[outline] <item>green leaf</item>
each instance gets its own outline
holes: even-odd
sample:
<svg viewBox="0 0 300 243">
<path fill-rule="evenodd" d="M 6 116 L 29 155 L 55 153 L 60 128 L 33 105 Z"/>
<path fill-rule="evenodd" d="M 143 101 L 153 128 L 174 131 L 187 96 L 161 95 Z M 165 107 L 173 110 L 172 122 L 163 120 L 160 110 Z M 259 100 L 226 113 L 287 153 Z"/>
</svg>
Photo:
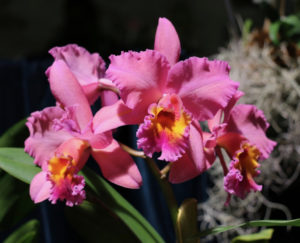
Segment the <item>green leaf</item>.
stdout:
<svg viewBox="0 0 300 243">
<path fill-rule="evenodd" d="M 180 232 L 180 236 L 182 237 L 182 242 L 186 242 L 195 243 L 200 241 L 196 238 L 192 239 L 187 239 L 192 235 L 194 235 L 198 233 L 197 219 L 197 200 L 192 198 L 183 201 L 178 211 L 177 220 L 178 227 Z"/>
<path fill-rule="evenodd" d="M 0 168 L 2 169 L 11 175 L 24 182 L 28 184 L 29 184 L 34 176 L 41 171 L 41 169 L 35 166 L 33 162 L 33 160 L 29 155 L 25 153 L 23 148 L 8 148 L 4 147 L 6 148 L 0 148 Z"/>
<path fill-rule="evenodd" d="M 272 237 L 274 230 L 272 229 L 266 229 L 256 233 L 244 235 L 242 235 L 235 237 L 232 241 L 232 243 L 237 243 L 250 242 L 261 241 L 268 242 Z"/>
<path fill-rule="evenodd" d="M 0 173 L 0 186 L 1 190 L 0 199 L 0 230 L 4 230 L 10 228 L 14 226 L 27 215 L 35 206 L 32 202 L 29 196 L 29 189 L 28 185 L 6 173 L 2 169 L 2 173 Z M 19 146 L 24 146 L 24 140 L 28 135 L 28 131 L 25 125 L 26 119 L 23 119 L 14 125 L 5 132 L 0 138 L 0 147 Z"/>
<path fill-rule="evenodd" d="M 85 167 L 81 173 L 84 175 L 87 187 L 88 200 L 95 202 L 95 201 L 111 213 L 111 216 L 117 218 L 129 228 L 140 241 L 155 242 L 165 242 L 161 237 L 142 215 L 107 182 L 93 171 Z M 114 232 L 114 228 L 112 228 L 110 232 Z M 88 196 L 92 194 L 96 196 Z"/>
<path fill-rule="evenodd" d="M 0 147 L 23 147 L 25 138 L 28 137 L 29 133 L 28 130 L 25 125 L 26 119 L 24 119 L 15 124 L 6 131 L 0 138 Z"/>
<path fill-rule="evenodd" d="M 270 25 L 269 32 L 269 36 L 272 42 L 276 45 L 278 45 L 280 41 L 279 38 L 279 32 L 281 24 L 281 22 L 279 21 L 277 21 L 275 22 Z"/>
<path fill-rule="evenodd" d="M 208 235 L 221 233 L 226 231 L 241 227 L 252 227 L 271 226 L 271 227 L 278 226 L 289 226 L 300 227 L 300 217 L 299 219 L 289 220 L 263 220 L 251 221 L 241 224 L 233 226 L 220 226 L 210 229 L 203 231 L 196 235 L 194 236 L 196 237 L 198 236 L 202 237 Z"/>
<path fill-rule="evenodd" d="M 243 26 L 242 33 L 242 39 L 245 41 L 247 38 L 251 30 L 252 24 L 253 26 L 253 21 L 250 19 L 246 19 Z"/>
<path fill-rule="evenodd" d="M 112 212 L 101 205 L 85 201 L 80 205 L 72 208 L 68 207 L 65 208 L 67 217 L 71 225 L 79 235 L 84 241 L 89 243 L 104 242 L 140 242 L 136 237 L 129 229 L 119 218 L 112 215 Z"/>
<path fill-rule="evenodd" d="M 33 243 L 38 241 L 39 229 L 39 223 L 37 220 L 33 219 L 24 224 L 12 233 L 5 239 L 3 243 Z"/>
<path fill-rule="evenodd" d="M 0 209 L 1 207 L 0 214 L 0 221 L 1 223 L 6 214 L 13 205 L 13 204 L 17 202 L 18 198 L 18 196 L 15 192 L 14 187 L 15 189 L 15 184 L 13 183 L 17 181 L 14 178 L 7 174 L 4 174 L 0 179 L 1 194 L 0 195 Z"/>
<path fill-rule="evenodd" d="M 299 25 L 300 21 L 299 17 L 296 15 L 290 15 L 288 16 L 287 16 L 280 20 L 283 23 L 294 26 Z"/>
<path fill-rule="evenodd" d="M 0 214 L 2 214 L 0 220 L 0 230 L 4 230 L 12 227 L 16 225 L 21 220 L 30 213 L 35 206 L 30 198 L 29 193 L 29 186 L 26 184 L 18 180 L 7 174 L 4 175 L 12 179 L 12 183 L 8 184 L 13 186 L 4 185 L 9 187 L 13 187 L 10 194 L 12 195 L 7 197 L 6 194 L 0 194 L 0 201 L 1 209 Z M 6 206 L 6 211 L 2 206 L 4 203 Z M 5 184 L 0 183 L 0 187 Z"/>
</svg>

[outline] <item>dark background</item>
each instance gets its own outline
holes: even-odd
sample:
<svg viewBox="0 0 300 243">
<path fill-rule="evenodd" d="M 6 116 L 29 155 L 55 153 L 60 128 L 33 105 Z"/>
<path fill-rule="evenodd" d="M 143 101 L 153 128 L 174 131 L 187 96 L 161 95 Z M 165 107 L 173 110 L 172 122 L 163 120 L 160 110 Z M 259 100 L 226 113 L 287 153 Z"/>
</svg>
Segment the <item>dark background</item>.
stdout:
<svg viewBox="0 0 300 243">
<path fill-rule="evenodd" d="M 83 1 L 77 0 L 0 0 L 0 134 L 13 124 L 36 110 L 40 110 L 47 106 L 55 104 L 48 87 L 48 83 L 44 73 L 53 60 L 47 52 L 51 47 L 75 43 L 84 47 L 91 52 L 98 52 L 108 62 L 109 54 L 118 54 L 122 51 L 133 50 L 138 51 L 153 47 L 155 32 L 159 17 L 167 17 L 174 25 L 180 37 L 182 49 L 181 58 L 192 56 L 209 56 L 218 52 L 219 47 L 225 47 L 232 35 L 239 35 L 240 33 L 235 17 L 241 17 L 241 19 L 252 18 L 256 27 L 262 24 L 265 15 L 276 16 L 276 12 L 264 5 L 255 5 L 249 0 L 237 0 L 233 1 L 217 0 L 204 1 L 186 0 L 154 0 L 148 1 L 132 0 L 128 1 L 116 0 L 87 0 Z M 143 213 L 165 238 L 169 242 L 173 241 L 172 233 L 167 233 L 171 226 L 168 222 L 164 223 L 166 207 L 160 206 L 162 202 L 161 196 L 155 194 L 157 187 L 151 178 L 145 183 L 149 185 L 136 194 L 126 191 L 121 191 Z M 62 205 L 53 208 L 47 203 L 43 203 L 40 209 L 36 212 L 43 225 L 43 230 L 42 242 L 80 242 L 71 232 L 61 215 Z M 204 189 L 206 181 L 205 175 L 175 189 L 180 202 L 185 196 L 193 196 L 201 200 L 205 199 Z M 292 11 L 297 1 L 287 1 L 287 10 Z M 153 206 L 146 204 L 151 200 L 157 203 Z M 124 133 L 134 134 L 134 131 L 128 131 Z M 158 211 L 159 216 L 152 213 Z"/>
</svg>

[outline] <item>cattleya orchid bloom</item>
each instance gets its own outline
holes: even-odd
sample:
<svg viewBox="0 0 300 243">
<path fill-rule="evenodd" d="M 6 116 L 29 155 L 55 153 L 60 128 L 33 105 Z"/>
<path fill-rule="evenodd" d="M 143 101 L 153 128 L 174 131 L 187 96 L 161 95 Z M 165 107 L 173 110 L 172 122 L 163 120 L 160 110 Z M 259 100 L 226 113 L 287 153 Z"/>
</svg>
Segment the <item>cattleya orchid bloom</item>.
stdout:
<svg viewBox="0 0 300 243">
<path fill-rule="evenodd" d="M 54 204 L 58 200 L 66 200 L 67 206 L 72 206 L 80 203 L 85 199 L 84 184 L 84 178 L 78 174 L 91 154 L 98 164 L 104 176 L 110 181 L 118 185 L 129 188 L 139 188 L 142 180 L 139 172 L 132 158 L 119 145 L 117 141 L 113 139 L 111 131 L 100 133 L 94 132 L 102 124 L 93 119 L 93 115 L 88 100 L 82 87 L 79 83 L 77 78 L 64 61 L 56 60 L 47 73 L 49 80 L 51 90 L 59 104 L 59 106 L 45 108 L 44 110 L 32 113 L 28 120 L 27 125 L 30 132 L 30 136 L 25 142 L 25 151 L 35 158 L 34 163 L 41 167 L 42 171 L 35 176 L 32 181 L 30 187 L 30 194 L 35 203 L 48 199 Z"/>
<path fill-rule="evenodd" d="M 225 163 L 223 166 L 225 176 L 224 181 L 224 188 L 230 195 L 233 194 L 243 199 L 251 191 L 259 191 L 262 189 L 262 185 L 257 185 L 254 179 L 260 172 L 256 169 L 260 166 L 258 161 L 268 158 L 276 143 L 266 137 L 266 131 L 269 126 L 262 111 L 257 109 L 255 106 L 242 104 L 234 105 L 243 94 L 242 92 L 237 92 L 224 111 L 220 110 L 214 118 L 208 122 L 209 127 L 212 132 L 211 134 L 204 134 L 205 140 L 205 146 L 207 150 L 217 149 L 221 147 L 225 149 L 231 159 L 229 171 Z M 223 114 L 223 122 L 220 121 Z M 228 203 L 230 199 L 229 195 L 227 202 Z M 214 160 L 215 156 L 210 159 Z M 224 163 L 221 158 L 221 163 Z"/>
<path fill-rule="evenodd" d="M 110 80 L 104 79 L 105 71 L 105 63 L 101 56 L 97 53 L 90 54 L 86 49 L 75 44 L 71 44 L 61 47 L 56 47 L 52 48 L 49 52 L 55 60 L 53 64 L 60 60 L 64 62 L 75 77 L 81 86 L 90 104 L 92 104 L 96 101 L 99 96 L 101 97 L 102 105 L 109 105 L 115 103 L 118 99 L 117 94 L 109 89 L 115 89 L 115 86 Z M 52 66 L 50 66 L 48 70 L 51 70 Z"/>
<path fill-rule="evenodd" d="M 169 180 L 174 183 L 183 182 L 198 175 L 210 166 L 206 161 L 202 141 L 202 132 L 198 122 L 212 118 L 218 110 L 226 107 L 228 102 L 235 93 L 238 85 L 229 78 L 229 67 L 227 63 L 222 61 L 210 61 L 206 58 L 192 57 L 184 61 L 179 61 L 180 43 L 176 30 L 170 21 L 164 18 L 160 18 L 156 33 L 154 49 L 140 52 L 122 52 L 120 56 L 110 55 L 111 62 L 105 75 L 119 88 L 121 99 L 112 106 L 105 107 L 95 116 L 95 120 L 101 121 L 102 125 L 97 132 L 102 132 L 119 126 L 131 124 L 140 124 L 137 134 L 138 140 L 138 147 L 142 149 L 147 156 L 151 156 L 156 152 L 161 152 L 159 159 L 173 162 L 170 171 Z"/>
</svg>

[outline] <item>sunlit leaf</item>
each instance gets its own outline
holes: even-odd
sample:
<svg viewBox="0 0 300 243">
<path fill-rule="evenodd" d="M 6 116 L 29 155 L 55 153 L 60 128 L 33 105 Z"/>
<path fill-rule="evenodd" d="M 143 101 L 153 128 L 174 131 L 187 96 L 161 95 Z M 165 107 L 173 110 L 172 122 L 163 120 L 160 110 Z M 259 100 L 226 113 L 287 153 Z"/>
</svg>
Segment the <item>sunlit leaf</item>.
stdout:
<svg viewBox="0 0 300 243">
<path fill-rule="evenodd" d="M 235 237 L 232 241 L 232 243 L 237 243 L 250 242 L 254 242 L 258 241 L 263 242 L 261 241 L 267 242 L 271 239 L 274 231 L 273 229 L 266 229 L 256 233 L 244 235 L 242 235 Z"/>
<path fill-rule="evenodd" d="M 200 232 L 197 236 L 203 237 L 204 236 L 208 235 L 221 233 L 230 230 L 235 229 L 241 227 L 257 227 L 268 226 L 272 227 L 277 226 L 289 226 L 300 227 L 300 219 L 295 219 L 293 220 L 261 220 L 251 221 L 241 224 L 233 226 L 220 226 L 210 229 Z"/>
<path fill-rule="evenodd" d="M 197 200 L 192 198 L 191 198 L 183 201 L 183 202 L 179 208 L 178 212 L 177 221 L 179 232 L 180 237 L 181 237 L 183 242 L 185 242 L 196 243 L 200 241 L 196 238 L 192 239 L 187 239 L 192 235 L 193 235 L 197 234 L 198 230 L 197 223 Z"/>
</svg>

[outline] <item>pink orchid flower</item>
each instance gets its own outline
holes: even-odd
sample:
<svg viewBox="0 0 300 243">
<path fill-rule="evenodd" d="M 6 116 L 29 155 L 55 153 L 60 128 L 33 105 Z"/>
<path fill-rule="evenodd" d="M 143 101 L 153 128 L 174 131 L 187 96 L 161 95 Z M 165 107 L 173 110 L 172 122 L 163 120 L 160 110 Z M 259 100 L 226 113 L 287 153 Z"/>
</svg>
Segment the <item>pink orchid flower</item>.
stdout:
<svg viewBox="0 0 300 243">
<path fill-rule="evenodd" d="M 30 187 L 30 196 L 36 204 L 48 198 L 53 204 L 58 200 L 66 200 L 67 206 L 72 206 L 80 203 L 85 199 L 84 184 L 84 178 L 78 174 L 91 154 L 98 164 L 104 176 L 110 181 L 118 185 L 129 188 L 139 188 L 142 181 L 141 176 L 132 158 L 119 145 L 117 141 L 113 139 L 111 131 L 100 133 L 94 132 L 102 124 L 93 119 L 93 115 L 83 89 L 78 82 L 76 77 L 63 60 L 57 60 L 52 66 L 48 73 L 51 90 L 60 106 L 46 108 L 39 112 L 34 112 L 28 119 L 27 125 L 30 132 L 30 136 L 25 142 L 25 151 L 35 158 L 34 163 L 41 167 L 42 171 L 35 176 L 32 181 Z"/>
<path fill-rule="evenodd" d="M 59 60 L 64 61 L 67 66 L 74 75 L 79 83 L 82 87 L 85 94 L 90 104 L 93 104 L 100 95 L 101 97 L 102 105 L 109 105 L 115 103 L 118 99 L 117 95 L 108 89 L 115 88 L 115 86 L 110 80 L 104 79 L 105 70 L 106 70 L 104 61 L 98 53 L 91 54 L 85 49 L 75 44 L 70 44 L 65 46 L 52 48 L 49 52 L 55 59 L 54 63 Z M 49 69 L 50 71 L 52 66 L 50 66 Z"/>
<path fill-rule="evenodd" d="M 105 75 L 116 84 L 120 91 L 120 100 L 112 106 L 103 108 L 96 116 L 94 120 L 101 121 L 103 125 L 98 132 L 102 132 L 119 126 L 131 124 L 141 124 L 137 132 L 138 142 L 138 147 L 144 150 L 145 154 L 149 156 L 156 152 L 161 152 L 159 159 L 173 162 L 168 180 L 174 183 L 182 182 L 197 176 L 209 166 L 206 162 L 202 141 L 202 132 L 198 121 L 212 118 L 218 110 L 225 107 L 236 91 L 238 84 L 229 78 L 229 67 L 227 63 L 222 61 L 210 61 L 206 58 L 192 57 L 184 61 L 178 61 L 180 52 L 180 43 L 176 30 L 169 20 L 160 17 L 156 33 L 154 49 L 140 52 L 122 52 L 120 56 L 110 55 L 111 62 Z"/>
<path fill-rule="evenodd" d="M 227 192 L 243 199 L 251 191 L 261 191 L 262 187 L 261 185 L 257 185 L 254 179 L 260 172 L 256 169 L 260 166 L 258 161 L 268 158 L 276 143 L 266 137 L 266 131 L 269 126 L 262 111 L 257 109 L 254 105 L 239 104 L 235 105 L 236 101 L 244 94 L 238 91 L 223 111 L 220 110 L 214 118 L 208 122 L 209 127 L 212 132 L 211 134 L 204 134 L 205 140 L 205 146 L 207 150 L 214 150 L 216 146 L 224 148 L 232 160 L 231 160 L 228 172 L 227 166 L 223 164 L 224 172 L 225 176 L 224 181 L 224 187 Z M 214 160 L 215 156 L 212 156 L 210 160 Z M 230 201 L 230 196 L 229 196 L 226 203 Z M 223 122 L 220 121 L 223 114 Z"/>
</svg>

